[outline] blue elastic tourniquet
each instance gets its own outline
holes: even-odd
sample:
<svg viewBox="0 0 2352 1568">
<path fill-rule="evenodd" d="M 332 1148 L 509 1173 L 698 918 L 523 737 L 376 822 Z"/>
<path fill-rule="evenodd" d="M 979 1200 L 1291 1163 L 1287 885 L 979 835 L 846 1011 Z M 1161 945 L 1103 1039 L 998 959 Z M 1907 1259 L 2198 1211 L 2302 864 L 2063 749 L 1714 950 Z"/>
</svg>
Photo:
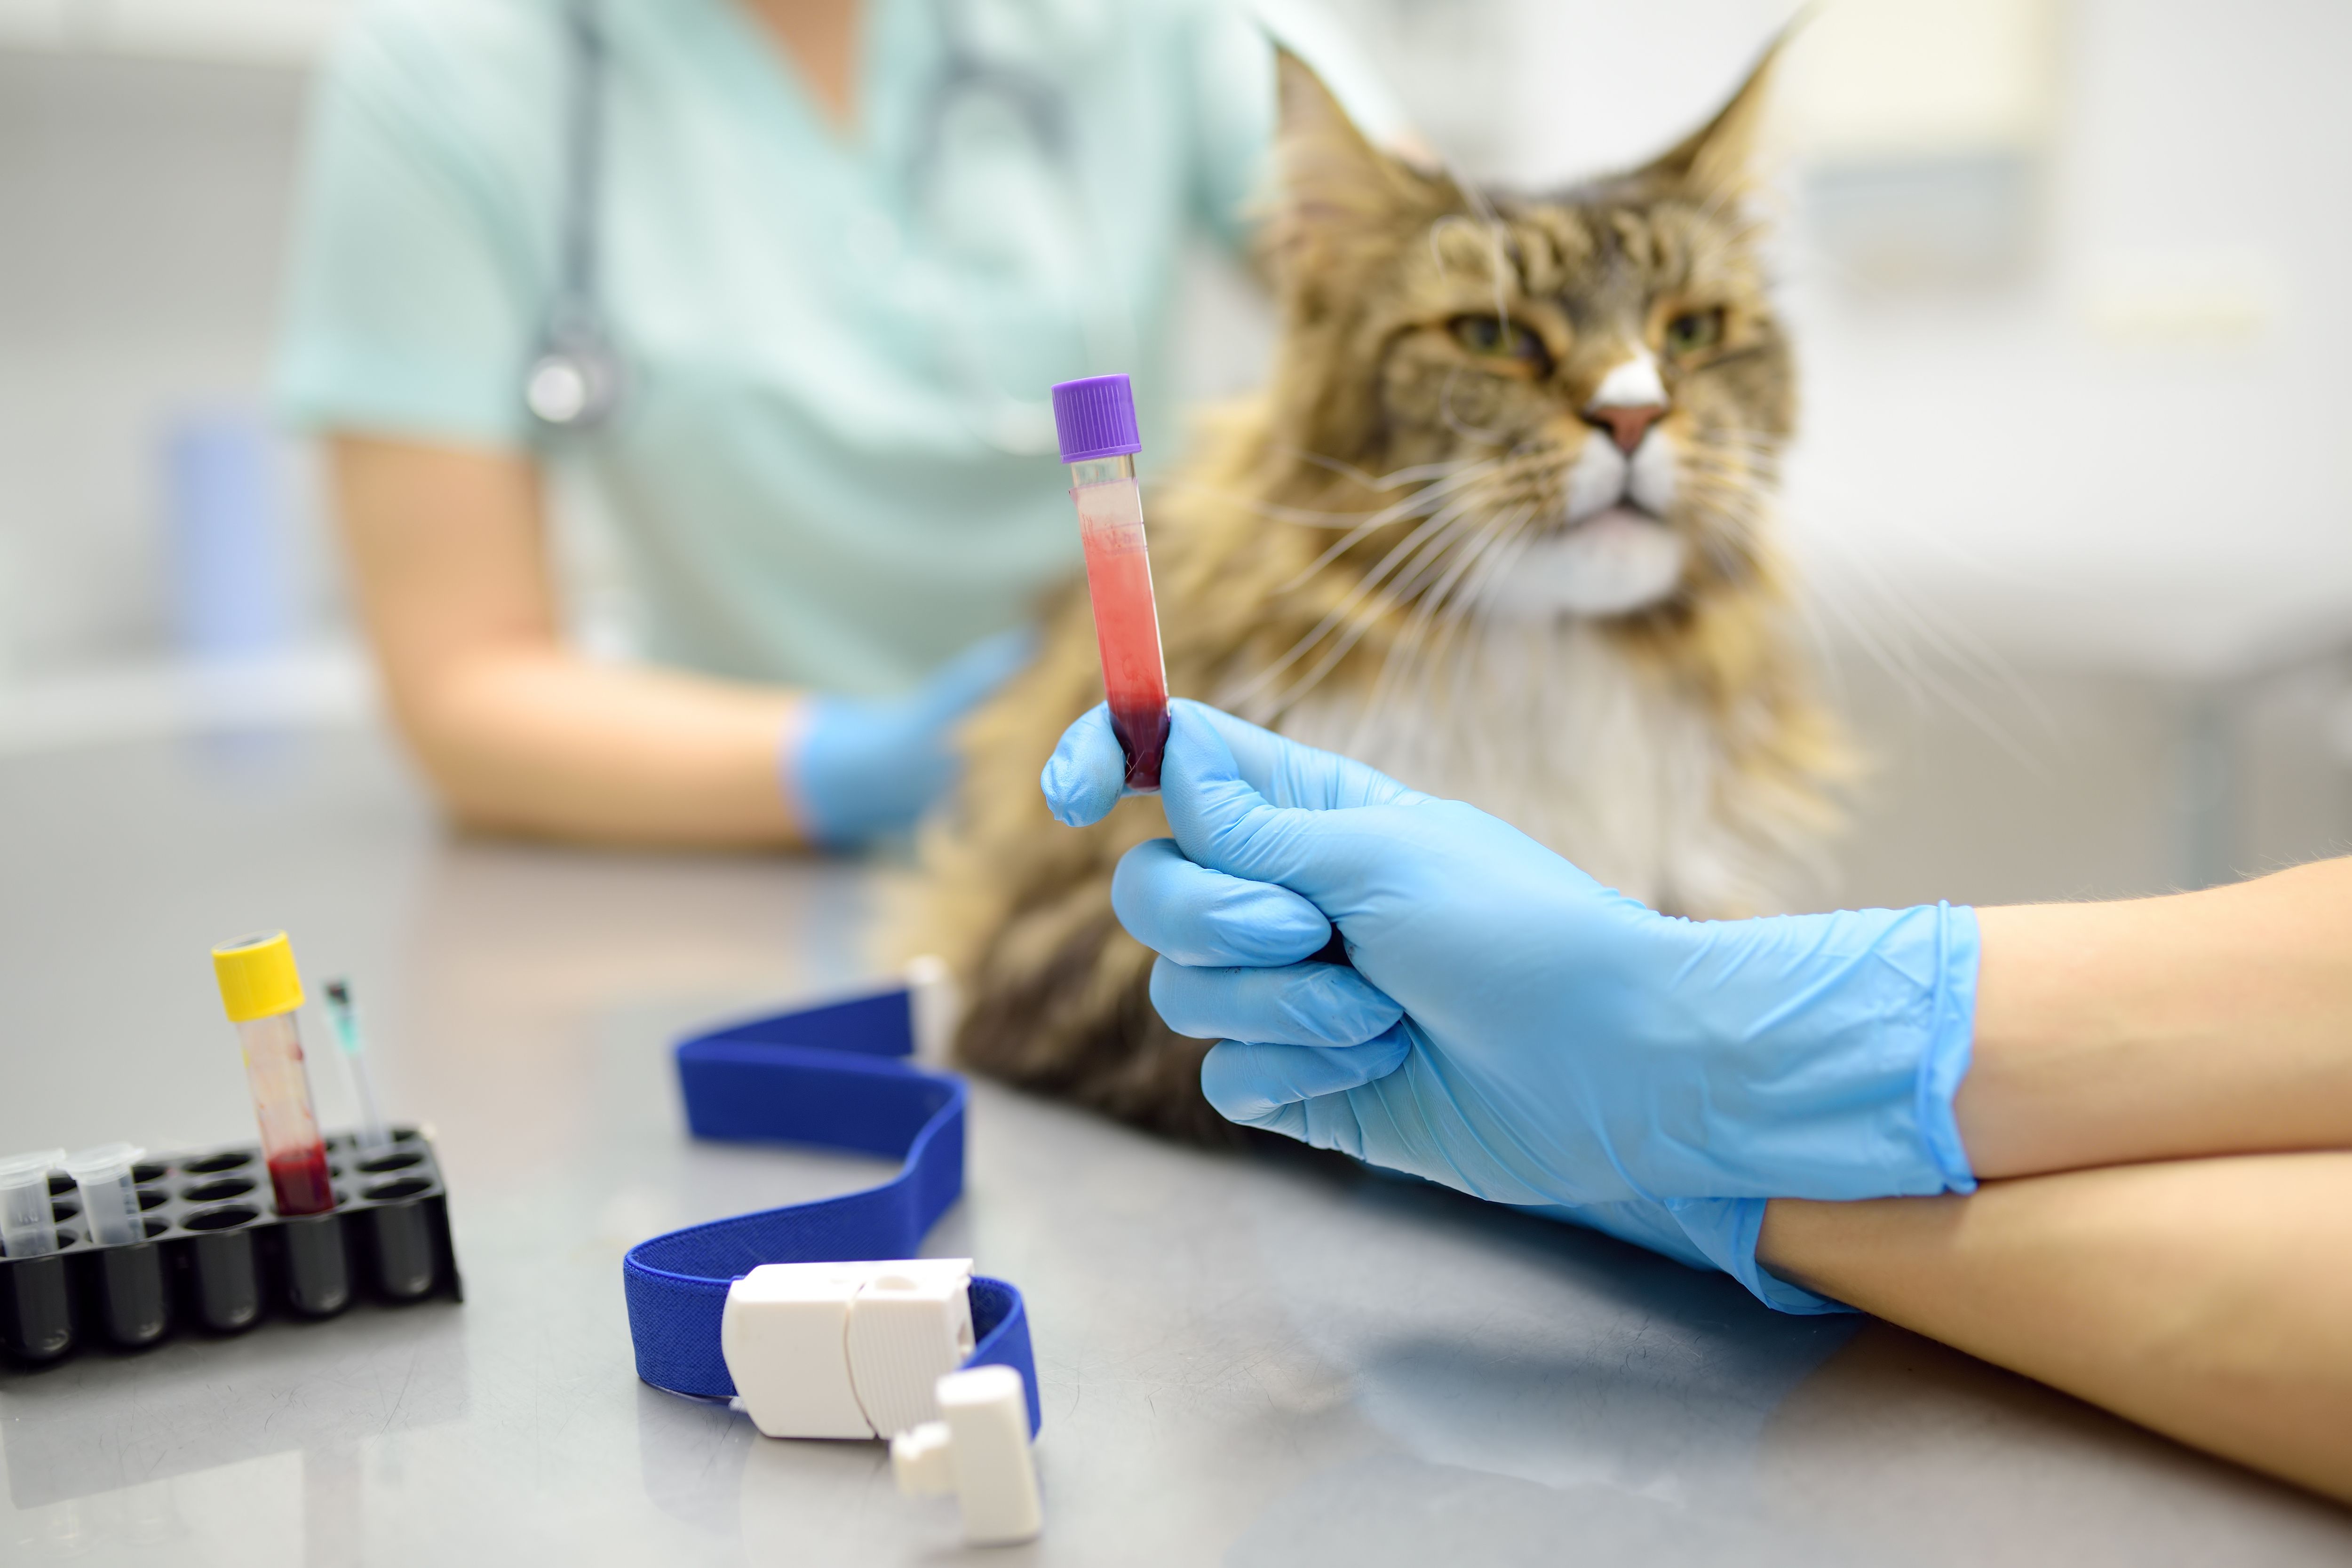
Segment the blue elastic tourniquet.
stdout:
<svg viewBox="0 0 2352 1568">
<path fill-rule="evenodd" d="M 691 1396 L 722 1398 L 737 1393 L 720 1349 L 720 1322 L 730 1281 L 765 1263 L 913 1259 L 929 1228 L 961 1193 L 966 1087 L 960 1078 L 914 1068 L 910 996 L 904 988 L 750 1022 L 688 1039 L 676 1051 L 690 1131 L 701 1137 L 812 1144 L 904 1158 L 897 1176 L 868 1190 L 689 1227 L 640 1243 L 624 1260 L 625 1290 L 639 1376 L 656 1387 Z M 1011 1283 L 974 1275 L 970 1296 L 977 1344 L 963 1364 L 1002 1364 L 1023 1375 L 1033 1438 L 1042 1421 L 1024 1300 Z"/>
</svg>

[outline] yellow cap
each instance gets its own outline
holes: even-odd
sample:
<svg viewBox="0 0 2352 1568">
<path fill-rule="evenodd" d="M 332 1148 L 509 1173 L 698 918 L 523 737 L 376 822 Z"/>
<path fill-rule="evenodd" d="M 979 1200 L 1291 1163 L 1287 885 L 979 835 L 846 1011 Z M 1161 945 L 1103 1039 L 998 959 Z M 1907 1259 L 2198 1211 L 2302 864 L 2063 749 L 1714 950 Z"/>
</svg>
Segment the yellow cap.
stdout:
<svg viewBox="0 0 2352 1568">
<path fill-rule="evenodd" d="M 248 936 L 213 949 L 213 959 L 226 1016 L 234 1023 L 293 1010 L 301 1005 L 305 998 L 288 937 L 282 931 Z"/>
</svg>

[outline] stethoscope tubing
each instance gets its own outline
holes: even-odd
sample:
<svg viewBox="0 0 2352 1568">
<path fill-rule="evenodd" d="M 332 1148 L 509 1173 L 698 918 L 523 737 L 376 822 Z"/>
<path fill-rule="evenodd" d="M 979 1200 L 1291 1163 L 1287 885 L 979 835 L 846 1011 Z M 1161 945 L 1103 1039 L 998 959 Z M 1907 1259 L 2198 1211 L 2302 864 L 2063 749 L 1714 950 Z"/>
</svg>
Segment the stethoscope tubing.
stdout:
<svg viewBox="0 0 2352 1568">
<path fill-rule="evenodd" d="M 597 227 L 602 203 L 608 52 L 599 0 L 564 0 L 569 83 L 557 287 L 524 383 L 524 402 L 544 434 L 582 434 L 607 423 L 619 410 L 630 385 L 626 363 L 614 346 L 599 296 L 600 247 Z M 1074 228 L 1091 237 L 1097 234 L 1084 197 L 1065 92 L 1040 73 L 983 57 L 951 0 L 935 0 L 946 58 L 908 170 L 908 187 L 920 200 L 941 161 L 949 109 L 957 97 L 992 96 L 1012 108 L 1048 161 L 1060 171 Z M 1020 456 L 1054 451 L 1050 405 L 1045 399 L 1018 400 L 990 385 L 956 335 L 958 313 L 948 308 L 941 341 L 951 374 L 965 382 L 966 423 L 984 443 Z M 1089 359 L 1102 359 L 1122 335 L 1107 328 L 1097 286 L 1081 314 Z"/>
</svg>

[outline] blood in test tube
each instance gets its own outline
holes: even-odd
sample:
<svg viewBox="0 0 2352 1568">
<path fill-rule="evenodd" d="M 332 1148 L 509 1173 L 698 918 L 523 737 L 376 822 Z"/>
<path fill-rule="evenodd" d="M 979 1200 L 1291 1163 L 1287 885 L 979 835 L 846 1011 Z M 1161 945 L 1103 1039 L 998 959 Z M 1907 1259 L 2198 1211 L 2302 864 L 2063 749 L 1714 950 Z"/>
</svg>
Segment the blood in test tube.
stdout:
<svg viewBox="0 0 2352 1568">
<path fill-rule="evenodd" d="M 333 1207 L 334 1199 L 323 1143 L 314 1143 L 306 1147 L 291 1149 L 270 1155 L 266 1163 L 278 1208 L 283 1214 L 305 1214 L 321 1212 Z"/>
<path fill-rule="evenodd" d="M 1126 784 L 1138 791 L 1157 789 L 1168 727 L 1168 694 L 1134 455 L 1140 450 L 1130 385 L 1126 375 L 1112 375 L 1062 383 L 1052 389 L 1057 428 L 1076 505 L 1104 679 L 1113 726 L 1127 758 Z"/>
<path fill-rule="evenodd" d="M 1131 479 L 1074 487 L 1102 669 L 1113 725 L 1129 760 L 1127 784 L 1138 789 L 1157 789 L 1168 725 L 1167 691 L 1148 555 L 1136 483 Z"/>
<path fill-rule="evenodd" d="M 215 967 L 226 1014 L 237 1029 L 276 1206 L 281 1215 L 314 1214 L 335 1207 L 326 1155 L 314 1112 L 296 1015 L 304 996 L 287 937 L 281 931 L 246 938 L 213 950 Z"/>
</svg>

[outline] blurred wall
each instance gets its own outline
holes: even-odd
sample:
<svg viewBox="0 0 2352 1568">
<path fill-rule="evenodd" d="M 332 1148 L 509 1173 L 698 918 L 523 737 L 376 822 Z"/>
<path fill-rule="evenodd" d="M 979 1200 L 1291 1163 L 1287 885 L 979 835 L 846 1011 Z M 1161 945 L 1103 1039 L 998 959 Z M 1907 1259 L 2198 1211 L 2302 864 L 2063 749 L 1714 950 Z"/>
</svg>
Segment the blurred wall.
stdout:
<svg viewBox="0 0 2352 1568">
<path fill-rule="evenodd" d="M 161 649 L 170 626 L 160 444 L 170 421 L 215 409 L 258 413 L 305 78 L 299 69 L 272 66 L 0 48 L 0 673 L 38 674 Z M 315 531 L 304 526 L 293 536 L 306 603 L 319 613 Z M 301 472 L 282 475 L 305 521 Z"/>
</svg>

